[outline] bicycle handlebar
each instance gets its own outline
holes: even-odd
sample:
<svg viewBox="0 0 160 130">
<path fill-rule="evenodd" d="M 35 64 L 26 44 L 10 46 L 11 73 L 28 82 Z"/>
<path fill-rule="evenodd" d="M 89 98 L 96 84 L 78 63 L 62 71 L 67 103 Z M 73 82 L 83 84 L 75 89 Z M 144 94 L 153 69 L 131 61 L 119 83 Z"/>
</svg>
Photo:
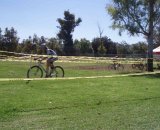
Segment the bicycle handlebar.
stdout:
<svg viewBox="0 0 160 130">
<path fill-rule="evenodd" d="M 36 57 L 34 58 L 35 62 L 36 60 L 41 61 L 47 58 L 48 57 Z"/>
</svg>

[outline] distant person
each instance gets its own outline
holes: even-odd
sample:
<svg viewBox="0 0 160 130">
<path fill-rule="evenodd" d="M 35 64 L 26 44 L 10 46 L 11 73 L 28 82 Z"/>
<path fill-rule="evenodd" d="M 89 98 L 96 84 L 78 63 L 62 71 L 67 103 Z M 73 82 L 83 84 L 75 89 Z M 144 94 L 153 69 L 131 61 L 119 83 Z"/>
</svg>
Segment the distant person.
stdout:
<svg viewBox="0 0 160 130">
<path fill-rule="evenodd" d="M 44 44 L 41 44 L 41 47 L 45 54 L 49 56 L 47 56 L 46 65 L 46 77 L 49 77 L 50 73 L 49 75 L 49 69 L 54 67 L 53 62 L 57 60 L 58 60 L 57 54 L 54 50 L 50 49 L 46 46 L 46 43 L 42 43 Z"/>
<path fill-rule="evenodd" d="M 117 63 L 118 62 L 118 58 L 120 57 L 116 56 L 114 57 L 113 57 L 112 61 L 113 59 L 113 63 Z"/>
</svg>

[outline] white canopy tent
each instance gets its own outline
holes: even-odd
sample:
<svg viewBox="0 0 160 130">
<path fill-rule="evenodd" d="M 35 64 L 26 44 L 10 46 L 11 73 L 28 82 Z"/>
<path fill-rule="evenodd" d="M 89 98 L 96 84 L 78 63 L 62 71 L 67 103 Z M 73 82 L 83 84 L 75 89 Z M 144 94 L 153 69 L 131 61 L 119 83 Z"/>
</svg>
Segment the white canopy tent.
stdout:
<svg viewBox="0 0 160 130">
<path fill-rule="evenodd" d="M 156 55 L 160 55 L 160 46 L 154 49 L 153 50 L 153 54 Z"/>
<path fill-rule="evenodd" d="M 160 62 L 159 64 L 160 58 L 160 46 L 154 49 L 153 50 L 153 56 L 157 62 L 157 66 L 159 70 L 160 68 Z"/>
</svg>

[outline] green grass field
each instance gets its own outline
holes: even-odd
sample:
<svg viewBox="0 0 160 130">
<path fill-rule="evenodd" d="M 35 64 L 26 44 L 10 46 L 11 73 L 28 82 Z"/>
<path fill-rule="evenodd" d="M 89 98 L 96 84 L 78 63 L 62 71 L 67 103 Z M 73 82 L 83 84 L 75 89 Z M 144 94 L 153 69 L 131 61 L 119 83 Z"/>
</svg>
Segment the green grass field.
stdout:
<svg viewBox="0 0 160 130">
<path fill-rule="evenodd" d="M 87 63 L 79 62 L 81 63 L 69 62 L 56 62 L 55 65 L 59 65 L 63 67 L 65 72 L 65 77 L 78 77 L 93 76 L 110 75 L 122 73 L 129 73 L 136 72 L 140 72 L 142 71 L 134 70 L 133 70 L 127 66 L 124 70 L 119 72 L 120 71 L 114 71 L 108 70 L 108 65 L 110 64 L 104 63 Z M 35 63 L 16 61 L 1 61 L 0 64 L 0 78 L 26 78 L 27 74 L 27 70 L 28 70 L 30 66 L 35 65 Z"/>
<path fill-rule="evenodd" d="M 160 86 L 159 88 L 160 80 L 160 74 L 154 74 L 152 75 L 122 77 L 105 78 L 85 79 L 60 80 L 46 81 L 48 80 L 40 81 L 30 81 L 27 85 L 25 81 L 11 81 L 7 82 L 1 81 L 0 84 L 0 129 L 5 130 L 16 129 L 32 129 L 37 130 L 41 129 L 48 130 L 52 129 L 55 130 L 160 130 Z M 19 63 L 15 64 L 11 64 L 7 62 L 0 62 L 1 68 L 0 78 L 4 78 L 16 76 L 23 77 L 29 65 L 23 63 L 23 67 Z M 67 63 L 63 63 L 67 77 L 72 76 L 77 76 L 80 74 L 85 76 L 90 75 L 106 75 L 116 74 L 112 72 L 101 71 L 93 72 L 90 70 L 75 70 Z M 8 66 L 13 72 L 10 74 L 4 72 L 8 71 Z M 15 71 L 17 75 L 12 75 Z M 72 64 L 75 68 L 77 67 Z M 19 67 L 22 67 L 20 70 Z"/>
</svg>

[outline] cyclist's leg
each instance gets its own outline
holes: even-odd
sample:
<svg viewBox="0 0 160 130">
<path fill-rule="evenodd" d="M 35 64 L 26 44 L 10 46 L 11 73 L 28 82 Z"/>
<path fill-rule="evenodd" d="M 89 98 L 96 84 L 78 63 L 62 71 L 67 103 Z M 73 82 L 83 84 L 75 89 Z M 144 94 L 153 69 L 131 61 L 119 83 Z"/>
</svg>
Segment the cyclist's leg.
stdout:
<svg viewBox="0 0 160 130">
<path fill-rule="evenodd" d="M 51 65 L 50 60 L 50 58 L 48 58 L 46 62 L 46 77 L 50 76 L 49 75 L 49 69 Z"/>
<path fill-rule="evenodd" d="M 50 73 L 49 68 L 50 70 L 54 68 L 54 64 L 53 63 L 56 59 L 53 57 L 51 57 L 47 59 L 46 73 L 46 77 L 49 77 L 50 75 Z"/>
<path fill-rule="evenodd" d="M 52 70 L 54 68 L 54 64 L 52 63 L 56 60 L 55 59 L 53 56 L 51 59 L 50 57 L 50 66 Z"/>
<path fill-rule="evenodd" d="M 51 57 L 50 60 L 50 65 L 51 69 L 54 68 L 54 64 L 53 63 L 57 60 L 59 59 L 56 57 Z"/>
</svg>

